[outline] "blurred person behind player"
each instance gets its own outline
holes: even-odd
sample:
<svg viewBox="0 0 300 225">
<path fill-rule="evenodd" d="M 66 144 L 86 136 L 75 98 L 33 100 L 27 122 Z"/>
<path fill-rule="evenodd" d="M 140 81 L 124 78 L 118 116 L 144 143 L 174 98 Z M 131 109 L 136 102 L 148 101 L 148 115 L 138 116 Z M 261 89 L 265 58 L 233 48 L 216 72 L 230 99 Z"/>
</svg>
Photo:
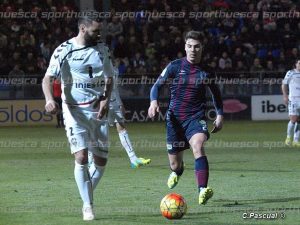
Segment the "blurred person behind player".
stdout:
<svg viewBox="0 0 300 225">
<path fill-rule="evenodd" d="M 295 68 L 291 70 L 287 71 L 282 83 L 282 87 L 283 99 L 285 104 L 288 105 L 289 117 L 290 121 L 288 122 L 287 129 L 287 136 L 285 142 L 286 146 L 291 146 L 300 147 L 299 139 L 300 133 L 299 129 L 300 129 L 299 123 L 300 107 L 300 59 L 295 60 Z"/>
<path fill-rule="evenodd" d="M 61 83 L 59 78 L 55 79 L 54 78 L 53 85 L 53 94 L 54 100 L 58 105 L 59 106 L 58 110 L 56 114 L 56 118 L 57 122 L 56 128 L 59 128 L 64 127 L 64 124 L 62 110 L 62 105 L 61 92 L 62 94 L 61 87 Z"/>
<path fill-rule="evenodd" d="M 114 67 L 113 86 L 109 107 L 108 120 L 110 126 L 116 125 L 116 129 L 117 129 L 120 141 L 128 156 L 130 160 L 131 169 L 132 168 L 137 168 L 141 166 L 149 164 L 151 161 L 150 159 L 138 158 L 136 155 L 130 140 L 129 135 L 125 126 L 125 108 L 122 101 L 120 97 L 118 85 L 118 77 L 119 75 L 118 68 Z M 89 155 L 89 163 L 92 164 L 92 160 L 90 152 Z"/>
<path fill-rule="evenodd" d="M 209 136 L 205 115 L 206 111 L 206 90 L 209 88 L 213 97 L 216 109 L 217 117 L 214 123 L 214 129 L 210 132 L 214 133 L 222 129 L 223 123 L 223 106 L 220 91 L 218 87 L 208 73 L 204 71 L 200 63 L 203 49 L 201 33 L 195 31 L 191 31 L 186 34 L 185 41 L 185 45 L 186 57 L 173 61 L 164 69 L 151 90 L 150 96 L 151 102 L 148 111 L 149 118 L 153 118 L 159 110 L 158 101 L 159 88 L 166 83 L 169 85 L 170 95 L 170 100 L 166 118 L 167 130 L 167 148 L 170 167 L 172 171 L 168 179 L 167 184 L 170 189 L 174 188 L 178 183 L 180 177 L 183 173 L 184 169 L 183 156 L 183 151 L 191 147 L 195 160 L 194 164 L 195 168 L 195 176 L 199 193 L 198 200 L 199 204 L 206 204 L 207 200 L 213 196 L 213 191 L 208 185 L 209 167 L 207 158 L 204 149 L 204 143 L 208 140 Z"/>
<path fill-rule="evenodd" d="M 95 220 L 93 208 L 93 192 L 100 180 L 104 172 L 107 160 L 108 152 L 108 127 L 106 117 L 109 107 L 109 102 L 112 84 L 113 67 L 110 58 L 110 54 L 108 49 L 103 43 L 97 43 L 100 34 L 101 22 L 95 17 L 93 13 L 86 12 L 78 21 L 78 25 L 79 31 L 77 36 L 70 39 L 56 48 L 52 56 L 43 81 L 43 90 L 46 102 L 45 108 L 47 112 L 56 113 L 58 110 L 58 105 L 54 100 L 52 92 L 52 78 L 60 76 L 62 88 L 63 114 L 65 121 L 65 129 L 70 144 L 71 152 L 75 157 L 75 163 L 74 174 L 77 185 L 83 204 L 82 210 L 83 216 L 83 220 Z M 94 166 L 88 169 L 88 151 L 92 151 L 94 158 Z"/>
</svg>

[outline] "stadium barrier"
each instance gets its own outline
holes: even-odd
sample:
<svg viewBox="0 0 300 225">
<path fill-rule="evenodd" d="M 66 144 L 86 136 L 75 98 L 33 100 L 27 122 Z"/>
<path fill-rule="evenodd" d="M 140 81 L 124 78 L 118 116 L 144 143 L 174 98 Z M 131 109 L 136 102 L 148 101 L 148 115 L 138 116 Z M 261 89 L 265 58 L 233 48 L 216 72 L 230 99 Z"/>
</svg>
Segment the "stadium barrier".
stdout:
<svg viewBox="0 0 300 225">
<path fill-rule="evenodd" d="M 284 104 L 282 95 L 258 95 L 256 96 L 252 96 L 251 99 L 251 119 L 254 120 L 288 120 L 288 107 Z"/>
<path fill-rule="evenodd" d="M 224 98 L 223 102 L 224 106 L 224 116 L 226 120 L 288 120 L 287 106 L 283 102 L 282 95 L 256 95 L 254 96 L 228 98 Z M 0 126 L 24 126 L 28 125 L 32 126 L 39 125 L 56 125 L 56 116 L 48 113 L 44 109 L 45 100 L 36 99 L 34 100 L 4 100 L 0 101 Z M 164 98 L 159 100 L 160 111 L 154 119 L 150 119 L 147 115 L 147 111 L 149 106 L 149 98 L 125 98 L 123 101 L 126 109 L 125 116 L 127 122 L 140 122 L 165 121 L 168 104 L 168 98 Z M 208 120 L 214 120 L 216 115 L 212 100 L 208 98 L 206 116 Z"/>
<path fill-rule="evenodd" d="M 287 111 L 286 107 L 283 103 L 281 92 L 282 75 L 280 72 L 274 73 L 236 73 L 215 73 L 216 81 L 219 85 L 224 101 L 224 105 L 225 119 L 234 120 L 244 119 L 245 120 L 272 120 L 287 119 Z M 20 78 L 11 78 L 7 76 L 0 78 L 0 126 L 39 125 L 55 124 L 56 119 L 54 115 L 47 114 L 44 109 L 44 99 L 41 85 L 42 79 L 41 75 L 33 75 Z M 149 95 L 151 87 L 156 80 L 156 76 L 152 74 L 141 75 L 135 74 L 127 74 L 122 76 L 118 81 L 120 94 L 126 106 L 126 118 L 128 122 L 144 122 L 153 121 L 147 115 L 147 110 L 149 106 Z M 165 121 L 165 112 L 168 105 L 168 99 L 169 93 L 167 85 L 160 92 L 160 103 L 161 113 L 153 120 L 160 121 Z M 213 121 L 215 114 L 211 99 L 208 102 L 207 118 Z"/>
<path fill-rule="evenodd" d="M 38 125 L 52 125 L 56 124 L 56 119 L 55 115 L 49 114 L 44 109 L 45 104 L 45 100 L 4 100 L 0 102 L 0 126 L 22 126 L 31 125 L 29 126 Z"/>
<path fill-rule="evenodd" d="M 127 122 L 138 122 L 161 121 L 165 121 L 168 104 L 168 99 L 166 98 L 159 100 L 160 111 L 154 119 L 150 119 L 147 115 L 147 111 L 149 106 L 149 99 L 132 99 L 128 98 L 122 100 L 127 110 L 125 115 Z M 237 97 L 235 98 L 224 98 L 223 102 L 224 106 L 224 116 L 226 120 L 231 120 L 235 119 L 239 120 L 243 119 L 244 120 L 251 120 L 251 97 Z M 207 106 L 206 116 L 208 120 L 215 120 L 216 114 L 211 98 L 207 102 Z"/>
</svg>

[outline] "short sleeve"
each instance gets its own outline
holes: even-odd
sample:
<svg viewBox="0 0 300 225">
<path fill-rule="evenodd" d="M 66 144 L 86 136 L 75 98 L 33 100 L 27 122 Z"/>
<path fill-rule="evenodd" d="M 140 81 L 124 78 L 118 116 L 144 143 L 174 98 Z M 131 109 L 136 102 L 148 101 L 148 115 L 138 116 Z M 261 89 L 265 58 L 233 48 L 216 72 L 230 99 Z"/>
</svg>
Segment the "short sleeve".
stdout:
<svg viewBox="0 0 300 225">
<path fill-rule="evenodd" d="M 61 64 L 62 60 L 62 56 L 63 50 L 60 45 L 59 47 L 55 49 L 54 53 L 52 54 L 48 68 L 47 67 L 46 75 L 51 76 L 58 77 L 60 73 Z"/>
<path fill-rule="evenodd" d="M 283 84 L 288 85 L 290 81 L 292 73 L 291 71 L 288 71 L 285 76 L 282 82 Z"/>
</svg>

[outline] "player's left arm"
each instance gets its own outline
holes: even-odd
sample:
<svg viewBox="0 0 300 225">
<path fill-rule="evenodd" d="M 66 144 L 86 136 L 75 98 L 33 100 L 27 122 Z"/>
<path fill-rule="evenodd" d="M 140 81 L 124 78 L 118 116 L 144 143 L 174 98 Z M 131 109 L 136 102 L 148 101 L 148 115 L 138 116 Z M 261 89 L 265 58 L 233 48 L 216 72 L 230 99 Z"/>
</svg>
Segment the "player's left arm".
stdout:
<svg viewBox="0 0 300 225">
<path fill-rule="evenodd" d="M 288 97 L 289 91 L 288 86 L 290 82 L 291 78 L 291 73 L 292 72 L 288 71 L 285 76 L 282 82 L 281 91 L 282 89 L 284 103 L 287 105 L 289 100 Z"/>
<path fill-rule="evenodd" d="M 213 124 L 214 126 L 211 132 L 214 133 L 215 133 L 222 129 L 224 120 L 223 113 L 223 104 L 220 90 L 218 86 L 213 79 L 212 82 L 210 82 L 208 86 L 211 92 L 217 115 L 216 119 Z"/>
<path fill-rule="evenodd" d="M 113 86 L 115 96 L 116 98 L 117 105 L 118 105 L 120 109 L 124 116 L 125 114 L 125 108 L 121 98 L 120 95 L 119 89 L 117 85 L 118 81 L 118 79 L 115 79 L 114 82 L 114 88 Z"/>
<path fill-rule="evenodd" d="M 100 105 L 97 117 L 99 119 L 101 119 L 108 114 L 110 98 L 111 98 L 111 94 L 113 87 L 113 76 L 114 70 L 113 72 L 113 67 L 109 51 L 108 47 L 104 53 L 103 66 L 103 70 L 105 78 L 105 82 L 104 93 L 101 100 L 100 101 Z"/>
<path fill-rule="evenodd" d="M 171 62 L 162 72 L 152 87 L 150 93 L 150 106 L 148 109 L 148 115 L 151 119 L 152 118 L 160 111 L 158 101 L 159 94 L 159 90 L 166 82 L 168 78 L 169 78 L 173 68 Z"/>
</svg>

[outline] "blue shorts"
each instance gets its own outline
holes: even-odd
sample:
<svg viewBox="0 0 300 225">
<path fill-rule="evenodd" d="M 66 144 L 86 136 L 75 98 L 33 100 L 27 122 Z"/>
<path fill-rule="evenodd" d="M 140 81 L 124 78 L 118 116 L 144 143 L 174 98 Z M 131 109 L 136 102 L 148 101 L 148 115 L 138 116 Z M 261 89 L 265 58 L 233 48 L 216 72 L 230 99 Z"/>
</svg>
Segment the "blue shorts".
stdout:
<svg viewBox="0 0 300 225">
<path fill-rule="evenodd" d="M 173 115 L 168 114 L 166 122 L 167 130 L 167 149 L 169 154 L 176 154 L 176 153 L 184 150 L 190 148 L 189 141 L 193 135 L 199 133 L 204 133 L 207 137 L 207 141 L 209 138 L 209 134 L 206 121 L 204 118 L 194 118 L 183 121 L 178 120 L 174 115 Z"/>
</svg>

